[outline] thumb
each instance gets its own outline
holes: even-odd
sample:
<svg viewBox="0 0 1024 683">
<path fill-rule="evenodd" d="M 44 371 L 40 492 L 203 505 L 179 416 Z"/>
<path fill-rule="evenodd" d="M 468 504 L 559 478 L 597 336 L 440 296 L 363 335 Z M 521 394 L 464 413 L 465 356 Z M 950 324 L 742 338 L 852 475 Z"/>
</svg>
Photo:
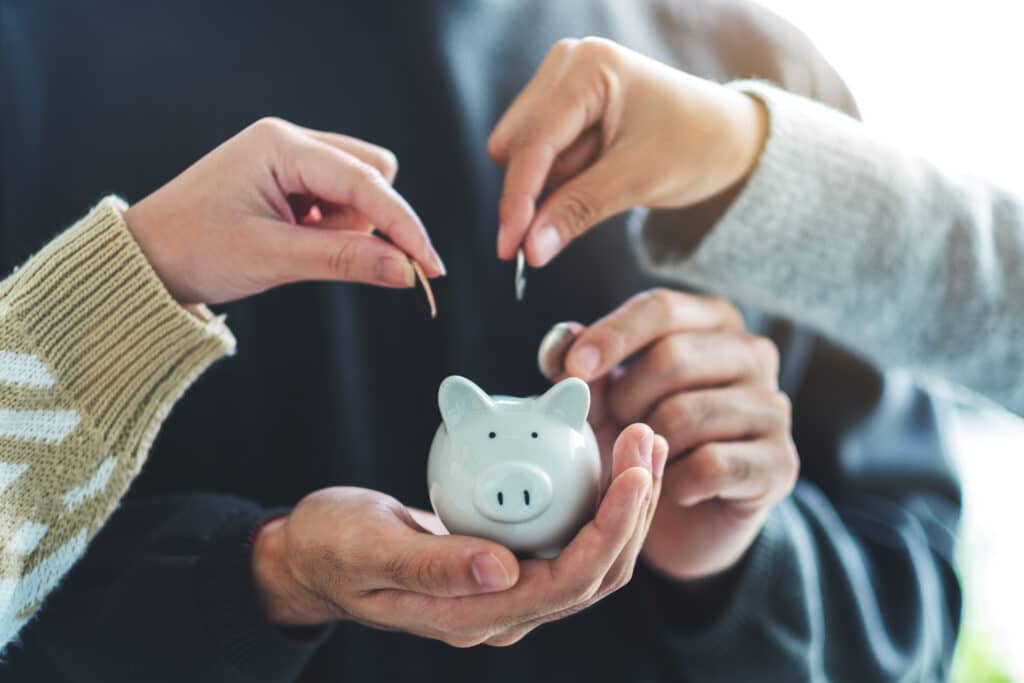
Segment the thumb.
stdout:
<svg viewBox="0 0 1024 683">
<path fill-rule="evenodd" d="M 552 260 L 569 243 L 605 219 L 628 208 L 632 205 L 626 192 L 622 191 L 623 173 L 623 164 L 612 156 L 605 156 L 571 180 L 562 185 L 546 199 L 534 218 L 525 239 L 525 248 L 528 261 L 534 267 L 542 267 Z"/>
<path fill-rule="evenodd" d="M 387 585 L 383 586 L 439 597 L 455 597 L 502 591 L 515 585 L 519 576 L 519 565 L 511 551 L 497 543 L 474 537 L 451 535 L 436 535 L 411 529 L 402 534 L 384 562 L 383 580 Z"/>
<path fill-rule="evenodd" d="M 313 280 L 357 282 L 392 288 L 413 287 L 415 275 L 408 256 L 395 246 L 375 235 L 347 230 L 327 230 L 312 226 L 283 225 L 275 222 L 263 233 L 272 237 L 264 255 L 265 262 L 271 264 L 273 284 Z"/>
</svg>

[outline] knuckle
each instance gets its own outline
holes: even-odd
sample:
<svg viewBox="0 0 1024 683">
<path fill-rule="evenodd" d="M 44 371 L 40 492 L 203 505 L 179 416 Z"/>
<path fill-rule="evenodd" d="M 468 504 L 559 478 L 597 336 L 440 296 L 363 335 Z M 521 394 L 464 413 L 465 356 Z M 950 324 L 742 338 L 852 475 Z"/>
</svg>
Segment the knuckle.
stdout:
<svg viewBox="0 0 1024 683">
<path fill-rule="evenodd" d="M 715 401 L 708 394 L 700 393 L 690 393 L 677 396 L 673 402 L 675 406 L 674 414 L 681 427 L 689 428 L 698 426 L 702 423 L 713 418 L 717 410 Z"/>
<path fill-rule="evenodd" d="M 598 212 L 596 198 L 586 187 L 575 187 L 565 193 L 560 203 L 558 211 L 559 215 L 554 224 L 562 230 L 564 238 L 571 239 L 577 237 L 585 231 L 595 220 Z"/>
<path fill-rule="evenodd" d="M 357 261 L 358 251 L 358 247 L 354 241 L 346 241 L 328 252 L 328 260 L 327 265 L 328 273 L 333 277 L 338 279 L 347 280 L 353 275 Z"/>
<path fill-rule="evenodd" d="M 730 329 L 745 329 L 745 325 L 742 314 L 736 306 L 730 300 L 720 297 L 707 297 L 713 306 L 718 310 L 722 318 L 723 327 Z"/>
<path fill-rule="evenodd" d="M 677 315 L 677 310 L 681 300 L 679 293 L 667 288 L 656 288 L 644 293 L 645 301 L 651 308 L 653 314 L 664 320 L 670 321 L 675 319 Z"/>
<path fill-rule="evenodd" d="M 791 437 L 787 436 L 784 441 L 781 450 L 783 460 L 781 469 L 785 475 L 784 480 L 784 492 L 788 494 L 795 486 L 798 480 L 800 471 L 801 463 L 797 449 Z"/>
<path fill-rule="evenodd" d="M 480 639 L 462 636 L 447 635 L 441 639 L 449 646 L 460 649 L 466 649 L 474 647 L 478 645 L 483 641 Z"/>
<path fill-rule="evenodd" d="M 651 426 L 659 433 L 666 435 L 674 446 L 680 446 L 687 441 L 687 437 L 695 423 L 694 414 L 688 407 L 686 403 L 696 402 L 689 399 L 684 395 L 676 395 L 661 402 L 654 410 L 651 417 Z"/>
<path fill-rule="evenodd" d="M 776 343 L 767 337 L 751 335 L 751 345 L 755 359 L 760 367 L 774 377 L 778 373 L 780 362 L 780 353 Z"/>
<path fill-rule="evenodd" d="M 575 605 L 570 608 L 576 607 L 577 611 L 582 609 L 596 600 L 601 589 L 601 580 L 593 580 L 586 584 L 581 592 Z"/>
<path fill-rule="evenodd" d="M 684 335 L 675 334 L 658 343 L 654 350 L 655 356 L 654 360 L 655 370 L 662 373 L 670 373 L 674 375 L 682 375 L 687 368 L 691 354 L 691 347 L 690 340 Z"/>
<path fill-rule="evenodd" d="M 623 588 L 630 583 L 633 577 L 634 567 L 633 563 L 627 563 L 626 565 L 615 572 L 609 585 L 608 594 Z"/>
<path fill-rule="evenodd" d="M 503 194 L 499 200 L 499 214 L 504 221 L 509 217 L 513 216 L 516 209 L 521 198 Z"/>
<path fill-rule="evenodd" d="M 553 46 L 550 52 L 556 56 L 565 56 L 572 52 L 581 42 L 579 39 L 573 38 L 564 38 L 557 41 Z"/>
<path fill-rule="evenodd" d="M 789 399 L 784 392 L 771 388 L 758 388 L 753 391 L 750 401 L 762 406 L 769 434 L 788 433 L 791 425 L 791 408 Z"/>
<path fill-rule="evenodd" d="M 604 63 L 615 59 L 618 55 L 618 48 L 613 42 L 601 37 L 595 36 L 587 36 L 579 41 L 579 53 L 588 60 L 598 61 Z"/>
<path fill-rule="evenodd" d="M 594 599 L 601 587 L 601 580 L 589 576 L 582 577 L 573 584 L 567 592 L 565 598 L 560 605 L 556 605 L 563 610 L 581 609 L 588 604 Z"/>
<path fill-rule="evenodd" d="M 714 481 L 727 477 L 730 473 L 730 466 L 719 444 L 710 444 L 703 447 L 693 455 L 694 461 L 694 475 L 696 479 L 703 481 Z"/>
<path fill-rule="evenodd" d="M 372 186 L 378 186 L 382 184 L 388 184 L 381 172 L 374 166 L 352 157 L 351 159 L 358 181 L 364 184 Z"/>
<path fill-rule="evenodd" d="M 442 562 L 437 557 L 427 557 L 417 562 L 415 570 L 417 585 L 426 587 L 432 590 L 444 592 L 448 591 L 451 587 L 451 583 L 450 578 Z"/>
<path fill-rule="evenodd" d="M 288 128 L 288 123 L 282 119 L 277 117 L 270 116 L 261 118 L 252 124 L 250 128 L 254 133 L 262 137 L 272 138 L 276 138 L 282 135 Z"/>
<path fill-rule="evenodd" d="M 773 391 L 771 397 L 772 406 L 780 419 L 780 425 L 787 433 L 791 427 L 792 421 L 792 404 L 790 399 L 786 393 L 782 391 Z"/>
<path fill-rule="evenodd" d="M 516 630 L 496 636 L 486 641 L 486 644 L 496 647 L 507 647 L 515 644 L 521 641 L 532 629 L 528 628 Z"/>
<path fill-rule="evenodd" d="M 392 151 L 385 148 L 378 148 L 377 156 L 379 171 L 385 179 L 390 180 L 394 179 L 397 174 L 399 167 L 399 163 L 397 157 Z"/>
</svg>

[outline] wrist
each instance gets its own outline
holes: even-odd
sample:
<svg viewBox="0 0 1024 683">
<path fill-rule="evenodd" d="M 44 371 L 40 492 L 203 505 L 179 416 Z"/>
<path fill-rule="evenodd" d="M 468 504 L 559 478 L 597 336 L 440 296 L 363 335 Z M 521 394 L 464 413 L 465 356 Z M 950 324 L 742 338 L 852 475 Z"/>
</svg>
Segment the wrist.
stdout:
<svg viewBox="0 0 1024 683">
<path fill-rule="evenodd" d="M 738 93 L 742 102 L 738 108 L 734 125 L 735 132 L 733 136 L 737 145 L 735 155 L 736 163 L 734 184 L 743 182 L 751 175 L 763 151 L 769 132 L 769 112 L 763 101 L 756 97 L 745 93 Z"/>
<path fill-rule="evenodd" d="M 728 101 L 724 117 L 726 142 L 722 162 L 723 171 L 721 191 L 742 185 L 753 171 L 760 157 L 768 136 L 769 126 L 769 113 L 763 102 L 756 97 L 722 86 L 717 86 Z"/>
<path fill-rule="evenodd" d="M 305 593 L 294 576 L 290 567 L 287 549 L 286 526 L 287 517 L 277 517 L 265 521 L 254 530 L 252 545 L 252 568 L 253 582 L 261 609 L 268 621 L 282 627 L 305 626 L 320 624 L 330 620 L 312 618 L 298 607 L 302 601 L 295 598 Z"/>
<path fill-rule="evenodd" d="M 252 542 L 252 570 L 253 582 L 261 609 L 268 621 L 284 629 L 294 631 L 296 627 L 318 626 L 343 619 L 345 612 L 302 580 L 295 566 L 296 554 L 288 540 L 288 516 L 269 519 L 256 528 Z"/>
<path fill-rule="evenodd" d="M 156 217 L 145 199 L 130 206 L 122 211 L 122 216 L 129 232 L 139 247 L 153 271 L 173 298 L 180 303 L 199 303 L 199 300 L 191 301 L 184 299 L 172 275 L 176 270 L 170 255 L 173 250 L 157 227 L 161 221 Z"/>
</svg>

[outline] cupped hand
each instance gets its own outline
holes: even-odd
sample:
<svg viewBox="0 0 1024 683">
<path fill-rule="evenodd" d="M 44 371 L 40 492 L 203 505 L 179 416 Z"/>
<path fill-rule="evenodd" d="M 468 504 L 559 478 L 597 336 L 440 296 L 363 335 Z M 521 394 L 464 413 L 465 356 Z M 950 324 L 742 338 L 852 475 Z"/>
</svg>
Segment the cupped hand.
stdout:
<svg viewBox="0 0 1024 683">
<path fill-rule="evenodd" d="M 480 644 L 507 645 L 515 642 L 540 625 L 582 610 L 628 582 L 656 507 L 668 444 L 645 425 L 632 425 L 621 433 L 614 448 L 613 478 L 594 519 L 584 527 L 558 557 L 550 560 L 529 559 L 518 561 L 508 549 L 485 539 L 433 533 L 434 524 L 416 522 L 414 513 L 389 496 L 369 490 L 343 487 L 322 490 L 307 497 L 285 518 L 266 524 L 256 538 L 253 557 L 253 576 L 267 617 L 279 625 L 312 625 L 344 619 L 379 628 L 402 631 L 463 647 Z"/>
<path fill-rule="evenodd" d="M 498 256 L 509 260 L 522 245 L 531 266 L 545 265 L 570 242 L 606 218 L 632 207 L 676 208 L 698 203 L 727 189 L 749 173 L 766 138 L 767 115 L 761 103 L 734 90 L 679 71 L 602 38 L 559 40 L 498 122 L 487 144 L 490 157 L 507 171 L 499 211 Z M 545 190 L 549 193 L 538 209 L 537 202 Z"/>
<path fill-rule="evenodd" d="M 170 293 L 182 304 L 214 304 L 239 299 L 285 283 L 306 280 L 353 281 L 388 287 L 410 287 L 415 283 L 410 257 L 420 264 L 429 276 L 444 275 L 444 267 L 417 215 L 391 185 L 398 168 L 394 154 L 382 148 L 345 135 L 306 129 L 278 119 L 259 120 L 209 153 L 174 179 L 125 211 L 127 226 Z M 373 234 L 376 229 L 388 239 Z"/>
<path fill-rule="evenodd" d="M 778 387 L 779 354 L 772 341 L 746 332 L 740 313 L 724 300 L 661 289 L 640 294 L 589 327 L 578 326 L 579 334 L 565 359 L 569 373 L 592 383 L 591 423 L 600 437 L 631 421 L 642 420 L 667 439 L 669 455 L 663 492 L 642 552 L 646 561 L 663 574 L 683 582 L 717 575 L 736 565 L 757 536 L 771 508 L 794 488 L 799 469 L 799 459 L 790 434 L 790 403 Z"/>
</svg>

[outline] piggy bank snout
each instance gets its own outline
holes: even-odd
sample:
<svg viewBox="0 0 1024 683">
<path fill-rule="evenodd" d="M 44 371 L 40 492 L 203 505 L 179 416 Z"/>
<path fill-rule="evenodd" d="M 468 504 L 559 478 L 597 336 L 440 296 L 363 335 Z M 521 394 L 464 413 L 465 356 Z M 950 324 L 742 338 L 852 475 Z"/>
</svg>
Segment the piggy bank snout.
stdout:
<svg viewBox="0 0 1024 683">
<path fill-rule="evenodd" d="M 552 483 L 547 473 L 533 465 L 521 463 L 505 463 L 490 467 L 479 476 L 474 493 L 474 504 L 478 512 L 485 517 L 494 521 L 504 523 L 521 523 L 537 517 L 547 509 L 552 500 Z"/>
</svg>

